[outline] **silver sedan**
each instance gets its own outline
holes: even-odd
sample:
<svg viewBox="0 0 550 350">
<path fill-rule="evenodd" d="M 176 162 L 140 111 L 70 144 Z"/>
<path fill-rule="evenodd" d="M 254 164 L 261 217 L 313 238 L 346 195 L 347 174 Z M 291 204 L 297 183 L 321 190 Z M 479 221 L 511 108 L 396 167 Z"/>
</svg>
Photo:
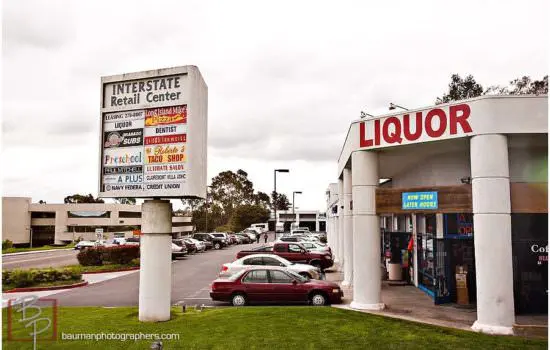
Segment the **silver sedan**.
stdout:
<svg viewBox="0 0 550 350">
<path fill-rule="evenodd" d="M 230 263 L 223 264 L 219 276 L 222 277 L 228 277 L 250 266 L 264 265 L 265 266 L 277 266 L 284 267 L 305 277 L 312 279 L 321 279 L 322 277 L 320 269 L 311 265 L 294 263 L 276 255 L 272 254 L 254 254 L 252 255 L 248 255 Z"/>
</svg>

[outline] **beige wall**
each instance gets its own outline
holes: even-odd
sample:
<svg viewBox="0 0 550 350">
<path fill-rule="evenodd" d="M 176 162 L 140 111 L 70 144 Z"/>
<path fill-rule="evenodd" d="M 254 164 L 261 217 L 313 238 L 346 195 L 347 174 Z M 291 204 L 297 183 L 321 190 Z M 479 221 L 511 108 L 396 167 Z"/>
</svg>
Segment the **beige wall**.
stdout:
<svg viewBox="0 0 550 350">
<path fill-rule="evenodd" d="M 2 240 L 8 239 L 16 244 L 29 242 L 30 234 L 30 220 L 29 205 L 31 201 L 31 198 L 17 197 L 2 197 Z"/>
<path fill-rule="evenodd" d="M 24 244 L 29 243 L 31 222 L 31 216 L 33 212 L 42 212 L 55 213 L 55 218 L 32 218 L 32 226 L 55 226 L 55 239 L 54 243 L 58 244 L 82 236 L 83 239 L 96 239 L 92 227 L 89 232 L 77 232 L 73 234 L 73 227 L 100 226 L 120 227 L 125 226 L 141 226 L 141 218 L 129 218 L 119 217 L 119 212 L 141 212 L 141 205 L 107 204 L 41 204 L 31 203 L 31 198 L 15 197 L 2 197 L 2 239 L 9 239 L 18 244 Z M 92 212 L 97 211 L 102 212 L 107 210 L 111 213 L 109 218 L 86 217 L 74 218 L 67 217 L 69 211 L 75 212 L 82 211 Z M 181 232 L 186 233 L 192 231 L 192 225 L 186 226 L 174 226 L 172 230 L 174 233 Z M 172 217 L 172 223 L 191 223 L 191 217 Z M 133 232 L 126 232 L 126 236 L 131 236 Z"/>
</svg>

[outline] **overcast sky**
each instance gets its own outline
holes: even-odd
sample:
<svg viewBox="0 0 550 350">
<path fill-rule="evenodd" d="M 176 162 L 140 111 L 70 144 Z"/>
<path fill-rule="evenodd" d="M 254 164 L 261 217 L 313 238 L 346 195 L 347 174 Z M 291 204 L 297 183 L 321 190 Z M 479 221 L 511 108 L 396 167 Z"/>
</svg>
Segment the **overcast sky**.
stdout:
<svg viewBox="0 0 550 350">
<path fill-rule="evenodd" d="M 325 209 L 324 193 L 329 183 L 335 181 L 337 159 L 351 120 L 358 119 L 361 109 L 373 115 L 387 113 L 390 101 L 411 108 L 431 105 L 446 89 L 452 73 L 472 74 L 481 85 L 505 84 L 517 76 L 528 75 L 538 79 L 548 73 L 548 1 L 332 1 L 104 1 L 4 0 L 2 17 L 2 159 L 3 193 L 7 196 L 26 196 L 60 204 L 65 196 L 76 193 L 97 193 L 100 120 L 100 76 L 185 65 L 198 66 L 209 88 L 208 179 L 225 170 L 245 169 L 257 189 L 268 193 L 273 190 L 273 168 L 289 168 L 291 173 L 277 175 L 278 190 L 292 199 L 292 191 L 302 191 L 295 204 L 301 209 Z"/>
</svg>

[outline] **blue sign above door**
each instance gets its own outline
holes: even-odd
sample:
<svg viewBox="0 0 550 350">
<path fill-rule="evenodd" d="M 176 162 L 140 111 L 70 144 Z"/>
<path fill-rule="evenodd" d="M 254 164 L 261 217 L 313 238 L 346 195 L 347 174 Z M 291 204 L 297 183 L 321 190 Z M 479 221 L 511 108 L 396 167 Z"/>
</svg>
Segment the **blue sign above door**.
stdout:
<svg viewBox="0 0 550 350">
<path fill-rule="evenodd" d="M 438 192 L 403 192 L 402 195 L 402 209 L 407 210 L 429 210 L 438 209 Z"/>
</svg>

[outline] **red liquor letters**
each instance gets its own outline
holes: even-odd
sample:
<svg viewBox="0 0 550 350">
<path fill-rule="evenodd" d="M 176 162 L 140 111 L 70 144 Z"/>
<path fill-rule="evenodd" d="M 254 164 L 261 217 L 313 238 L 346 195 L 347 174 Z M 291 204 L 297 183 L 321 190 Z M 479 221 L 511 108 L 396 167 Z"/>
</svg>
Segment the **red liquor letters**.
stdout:
<svg viewBox="0 0 550 350">
<path fill-rule="evenodd" d="M 448 135 L 455 135 L 459 133 L 467 134 L 472 132 L 471 126 L 468 120 L 471 111 L 469 105 L 465 104 L 450 106 L 448 115 L 443 109 L 437 108 L 431 110 L 426 113 L 421 111 L 417 112 L 412 118 L 409 114 L 405 114 L 401 117 L 390 117 L 383 119 L 377 119 L 371 122 L 361 122 L 359 126 L 360 130 L 360 148 L 392 144 L 400 144 L 404 141 L 414 142 L 422 137 L 430 139 L 436 139 L 441 137 L 448 131 Z M 367 138 L 367 126 L 374 127 L 369 134 L 374 136 L 371 138 Z"/>
</svg>

